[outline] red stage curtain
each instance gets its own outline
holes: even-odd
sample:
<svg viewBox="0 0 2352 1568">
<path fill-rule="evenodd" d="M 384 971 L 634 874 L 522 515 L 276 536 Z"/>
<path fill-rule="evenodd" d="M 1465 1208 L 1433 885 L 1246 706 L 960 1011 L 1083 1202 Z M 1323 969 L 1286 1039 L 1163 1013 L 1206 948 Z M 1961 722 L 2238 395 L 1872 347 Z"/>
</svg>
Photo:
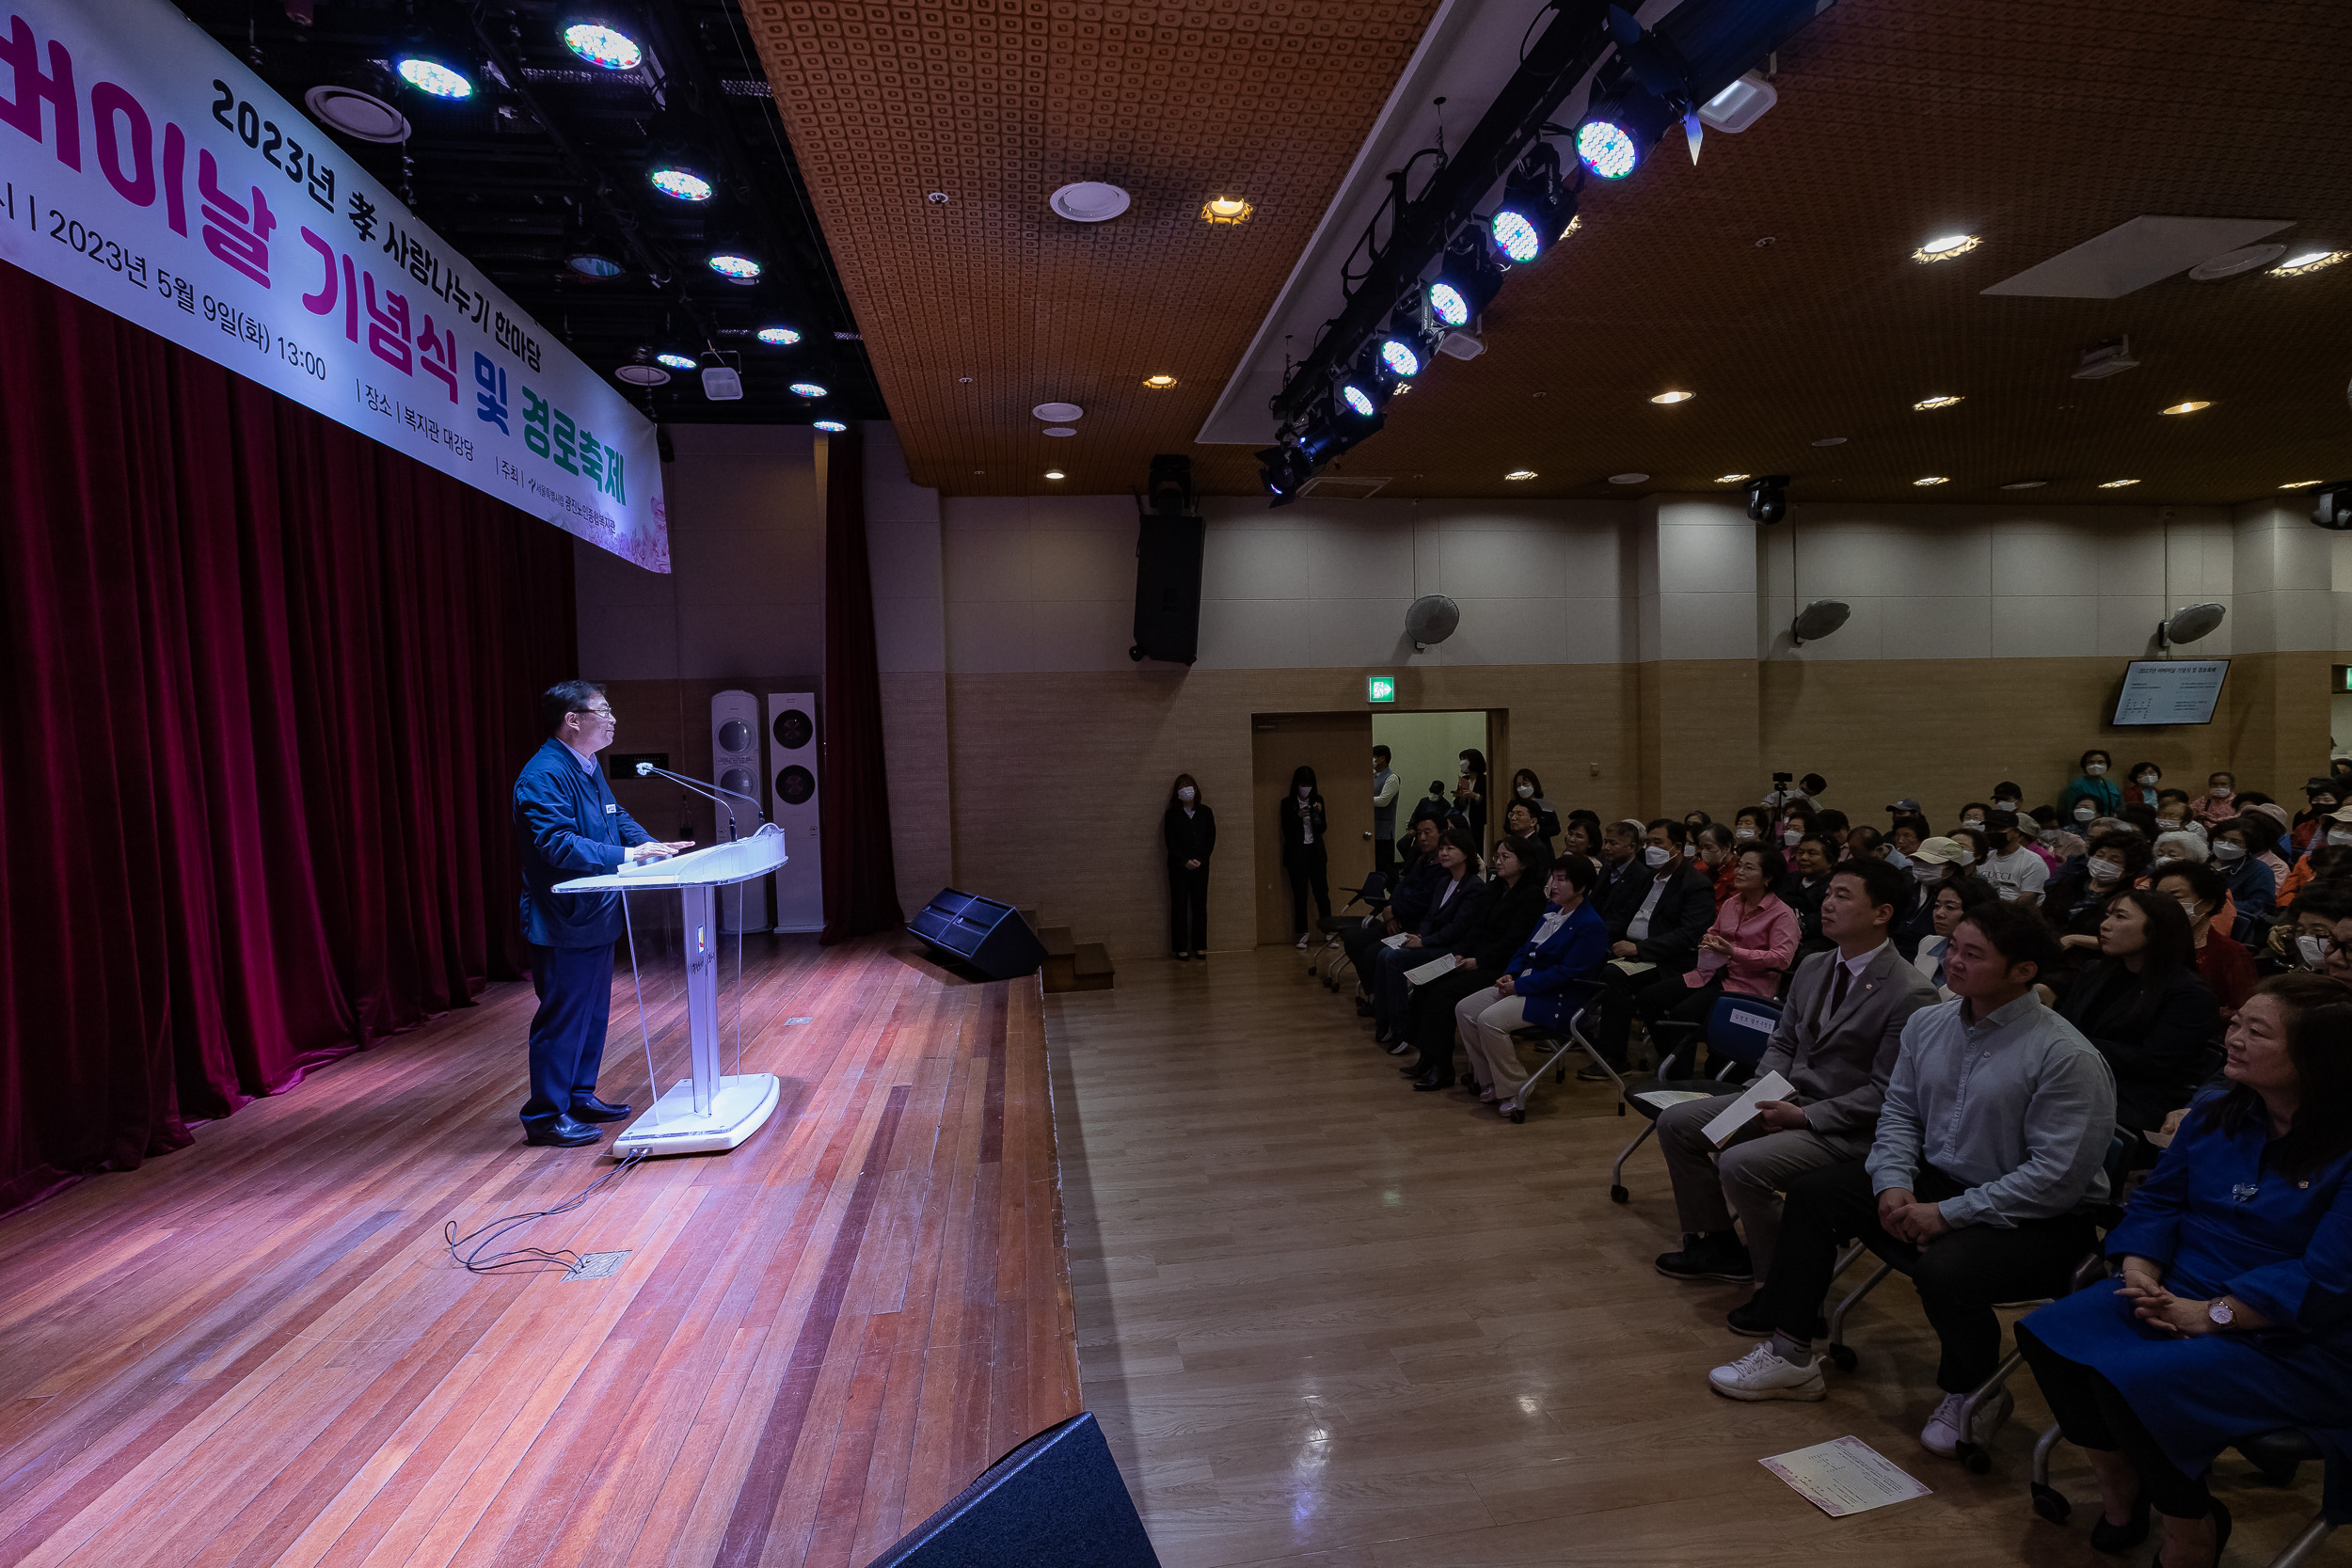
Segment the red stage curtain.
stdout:
<svg viewBox="0 0 2352 1568">
<path fill-rule="evenodd" d="M 516 871 L 506 828 L 511 779 L 538 741 L 534 695 L 576 664 L 570 537 L 21 271 L 0 263 L 0 477 L 9 514 L 0 552 L 0 1212 L 87 1171 L 128 1166 L 189 1141 L 188 1126 L 297 1083 L 306 1068 L 467 1001 L 485 978 L 516 974 Z"/>
<path fill-rule="evenodd" d="M 819 942 L 829 944 L 904 924 L 897 897 L 882 729 L 882 705 L 863 494 L 862 436 L 854 431 L 828 437 L 825 565 L 825 667 L 822 680 L 820 810 L 825 923 Z"/>
</svg>

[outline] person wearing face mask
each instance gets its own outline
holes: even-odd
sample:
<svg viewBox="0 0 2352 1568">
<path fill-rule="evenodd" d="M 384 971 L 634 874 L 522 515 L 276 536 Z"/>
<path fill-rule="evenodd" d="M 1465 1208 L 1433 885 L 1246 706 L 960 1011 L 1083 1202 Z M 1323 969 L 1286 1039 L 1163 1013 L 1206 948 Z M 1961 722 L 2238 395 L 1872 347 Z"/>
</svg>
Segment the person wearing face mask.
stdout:
<svg viewBox="0 0 2352 1568">
<path fill-rule="evenodd" d="M 1732 863 L 1734 894 L 1719 905 L 1711 927 L 1700 938 L 1697 953 L 1688 970 L 1677 973 L 1657 972 L 1635 1000 L 1635 1014 L 1648 1023 L 1671 1022 L 1705 1025 L 1719 996 L 1727 992 L 1770 1000 L 1776 995 L 1783 975 L 1794 962 L 1798 935 L 1798 917 L 1771 891 L 1786 870 L 1779 854 L 1768 847 L 1757 846 L 1740 850 Z M 1699 1053 L 1704 1039 L 1695 1039 L 1681 1053 L 1676 1077 L 1693 1080 L 1705 1075 Z"/>
<path fill-rule="evenodd" d="M 2153 809 L 2159 833 L 2196 826 L 2189 799 L 2183 791 L 2168 788 L 2158 791 Z"/>
<path fill-rule="evenodd" d="M 2316 880 L 2342 874 L 2338 863 L 2352 861 L 2352 808 L 2345 808 L 2320 819 L 2309 847 L 2290 868 L 2287 876 L 2279 885 L 2276 903 L 2282 908 L 2292 905 L 2305 887 Z"/>
<path fill-rule="evenodd" d="M 2089 800 L 2102 816 L 2118 815 L 2124 803 L 2119 786 L 2106 776 L 2111 768 L 2111 757 L 2105 749 L 2093 748 L 2081 754 L 2078 773 L 2060 792 L 2057 805 L 2062 811 L 2070 811 L 2077 800 Z"/>
<path fill-rule="evenodd" d="M 2158 805 L 2162 773 L 2160 768 L 2153 762 L 2139 762 L 2132 765 L 2126 771 L 2121 788 L 2125 804 L 2142 804 L 2153 807 Z"/>
<path fill-rule="evenodd" d="M 2039 903 L 2051 875 L 2047 863 L 2036 851 L 2014 813 L 1997 813 L 1988 818 L 1987 830 L 1998 846 L 1994 852 L 1984 860 L 1982 876 L 1994 885 L 2001 899 L 2030 910 Z"/>
<path fill-rule="evenodd" d="M 1527 801 L 1534 813 L 1538 831 L 1547 840 L 1556 838 L 1561 831 L 1560 820 L 1551 802 L 1545 797 L 1540 779 L 1532 769 L 1520 768 L 1513 776 L 1512 800 Z"/>
<path fill-rule="evenodd" d="M 1783 849 L 1785 856 L 1791 857 L 1799 842 L 1807 834 L 1818 831 L 1816 812 L 1808 804 L 1799 803 L 1788 807 L 1781 813 L 1772 835 Z"/>
<path fill-rule="evenodd" d="M 1770 842 L 1772 837 L 1772 815 L 1766 808 L 1751 806 L 1739 808 L 1730 827 L 1735 843 L 1740 845 Z"/>
<path fill-rule="evenodd" d="M 2229 895 L 2238 911 L 2234 927 L 2228 934 L 2241 942 L 2251 940 L 2254 927 L 2267 920 L 2275 905 L 2277 885 L 2269 865 L 2252 851 L 2268 824 L 2265 818 L 2232 818 L 2217 824 L 2211 831 L 2212 863 L 2224 881 Z"/>
<path fill-rule="evenodd" d="M 1163 829 L 1169 894 L 1171 952 L 1178 961 L 1187 961 L 1196 955 L 1205 959 L 1209 863 L 1216 842 L 1215 819 L 1192 775 L 1181 772 L 1175 779 L 1168 806 L 1164 813 Z"/>
<path fill-rule="evenodd" d="M 2034 808 L 2029 815 L 2037 840 L 2048 859 L 2052 861 L 2054 875 L 2063 872 L 2070 863 L 2086 852 L 2087 841 L 2085 836 L 2071 831 L 2060 819 L 2055 806 L 2044 805 Z"/>
<path fill-rule="evenodd" d="M 2011 781 L 2003 781 L 1994 786 L 1991 807 L 1994 812 L 2020 813 L 2024 793 L 2021 786 Z"/>
<path fill-rule="evenodd" d="M 2326 830 L 2328 819 L 2335 816 L 2342 804 L 2343 796 L 2331 781 L 2315 779 L 2305 786 L 2309 808 L 2295 817 L 2288 838 L 2292 854 L 2298 855 L 2306 851 Z"/>
<path fill-rule="evenodd" d="M 2245 802 L 2246 808 L 2241 817 L 2252 831 L 2253 836 L 2249 840 L 2249 853 L 2272 870 L 2275 887 L 2283 881 L 2288 870 L 2286 854 L 2282 847 L 2288 840 L 2292 820 L 2287 808 L 2274 801 L 2249 799 Z"/>
<path fill-rule="evenodd" d="M 2214 927 L 2227 892 L 2218 874 L 2207 865 L 2180 862 L 2166 866 L 2155 876 L 2153 892 L 2177 901 L 2190 920 L 2196 969 L 2217 999 L 2221 1020 L 2226 1023 L 2251 993 L 2258 982 L 2254 964 L 2248 948 Z"/>
<path fill-rule="evenodd" d="M 2065 816 L 2073 822 L 2074 832 L 2087 834 L 2096 831 L 2096 825 L 2103 815 L 2095 801 L 2085 799 L 2074 801 L 2071 808 L 2063 808 Z"/>
<path fill-rule="evenodd" d="M 2095 932 L 2107 898 L 2117 890 L 2136 884 L 2147 865 L 2147 847 L 2133 834 L 2111 832 L 2093 836 L 2080 867 L 2046 888 L 2043 911 L 2070 945 L 2095 950 Z"/>
<path fill-rule="evenodd" d="M 1712 823 L 1691 831 L 1691 851 L 1695 861 L 1712 879 L 1718 910 L 1732 892 L 1739 869 L 1735 858 L 1741 847 L 1731 830 L 1721 824 Z"/>
<path fill-rule="evenodd" d="M 2188 1101 L 2199 1079 L 2199 1064 L 2219 1027 L 2215 994 L 2197 972 L 2189 920 L 2179 903 L 2152 890 L 2125 889 L 2108 898 L 2097 931 L 2097 957 L 2076 974 L 2058 999 L 2056 1009 L 2095 1045 L 2115 1073 L 2117 1126 L 2132 1132 L 2157 1129 L 2171 1109 Z"/>
<path fill-rule="evenodd" d="M 1984 886 L 1970 871 L 1976 854 L 1969 845 L 1956 838 L 1931 835 L 1922 839 L 1911 854 L 1911 874 L 1917 890 L 1914 899 L 1890 928 L 1890 937 L 1905 958 L 1915 958 L 1926 938 L 1933 933 L 1933 900 L 1938 890 L 1948 883 L 1963 881 Z M 1984 896 L 1997 899 L 1988 886 Z"/>
<path fill-rule="evenodd" d="M 1993 809 L 1989 803 L 1981 801 L 1971 801 L 1962 807 L 1959 818 L 1960 824 L 1985 831 L 1987 821 Z"/>
<path fill-rule="evenodd" d="M 1303 951 L 1311 942 L 1307 910 L 1311 895 L 1321 919 L 1327 920 L 1331 912 L 1327 878 L 1327 810 L 1311 768 L 1301 764 L 1294 772 L 1292 790 L 1278 806 L 1278 841 L 1281 846 L 1281 863 L 1291 884 L 1296 946 Z"/>
<path fill-rule="evenodd" d="M 2294 909 L 2282 911 L 2257 957 L 2257 969 L 2269 974 L 2322 969 L 2329 962 L 2338 922 L 2352 919 L 2352 889 L 2321 885 L 2309 890 Z"/>
<path fill-rule="evenodd" d="M 2209 773 L 2207 791 L 2190 802 L 2192 814 L 2196 819 L 2209 828 L 2236 817 L 2238 810 L 2233 774 L 2226 769 Z"/>
<path fill-rule="evenodd" d="M 1441 782 L 1434 780 L 1429 784 L 1427 794 L 1418 801 L 1408 817 L 1406 831 L 1408 834 L 1421 821 L 1427 820 L 1436 824 L 1439 831 L 1453 824 L 1453 807 L 1444 785 Z"/>
<path fill-rule="evenodd" d="M 1375 869 L 1386 882 L 1392 881 L 1396 868 L 1396 803 L 1401 787 L 1399 779 L 1391 767 L 1392 753 L 1387 746 L 1377 745 L 1372 749 L 1373 841 Z"/>
<path fill-rule="evenodd" d="M 1666 974 L 1679 975 L 1692 967 L 1701 938 L 1716 918 L 1711 878 L 1687 862 L 1688 832 L 1678 820 L 1661 817 L 1646 824 L 1637 868 L 1631 867 L 1613 883 L 1604 911 L 1612 941 L 1603 990 L 1597 1002 L 1595 1044 L 1605 1060 L 1623 1072 L 1636 994 Z M 1581 1081 L 1597 1082 L 1608 1076 L 1590 1064 L 1580 1072 Z"/>
</svg>

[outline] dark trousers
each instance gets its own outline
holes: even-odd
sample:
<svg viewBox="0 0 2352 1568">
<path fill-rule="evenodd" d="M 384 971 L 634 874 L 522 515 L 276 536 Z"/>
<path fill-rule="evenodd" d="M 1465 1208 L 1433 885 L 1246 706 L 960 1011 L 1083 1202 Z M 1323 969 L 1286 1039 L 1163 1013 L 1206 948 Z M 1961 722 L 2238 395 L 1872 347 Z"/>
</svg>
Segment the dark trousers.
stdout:
<svg viewBox="0 0 2352 1568">
<path fill-rule="evenodd" d="M 1331 911 L 1327 872 L 1327 857 L 1326 847 L 1319 841 L 1312 845 L 1287 846 L 1283 851 L 1283 864 L 1291 885 L 1295 934 L 1308 933 L 1307 904 L 1311 893 L 1320 916 L 1328 918 Z"/>
<path fill-rule="evenodd" d="M 1397 863 L 1394 829 L 1391 821 L 1385 830 L 1376 824 L 1374 835 L 1375 870 L 1382 876 L 1386 883 L 1393 885 Z"/>
<path fill-rule="evenodd" d="M 1170 864 L 1168 869 L 1170 905 L 1169 925 L 1171 950 L 1176 953 L 1205 953 L 1208 869 L 1205 862 L 1199 869 L 1189 869 L 1180 863 Z"/>
<path fill-rule="evenodd" d="M 1598 972 L 1599 988 L 1592 1006 L 1594 1032 L 1591 1039 L 1603 1057 L 1621 1070 L 1626 1067 L 1629 1034 L 1637 998 L 1657 982 L 1661 970 L 1646 971 L 1630 976 L 1610 964 L 1604 964 Z"/>
<path fill-rule="evenodd" d="M 2212 1500 L 2203 1479 L 2185 1476 L 2173 1465 L 2114 1385 L 2095 1369 L 2058 1355 L 2035 1336 L 2026 1323 L 2016 1325 L 2017 1343 L 2066 1439 L 2082 1449 L 2122 1452 L 2132 1465 L 2154 1512 L 2181 1519 L 2201 1519 L 2210 1512 Z"/>
<path fill-rule="evenodd" d="M 1375 921 L 1370 924 L 1350 926 L 1342 931 L 1341 938 L 1343 949 L 1356 969 L 1359 986 L 1367 997 L 1372 996 L 1376 977 L 1377 955 L 1386 950 L 1380 945 L 1387 933 L 1384 926 Z"/>
<path fill-rule="evenodd" d="M 1635 997 L 1634 1013 L 1647 1023 L 1694 1024 L 1703 1030 L 1723 990 L 1718 970 L 1716 978 L 1696 990 L 1686 986 L 1680 973 L 1645 987 Z M 1659 1045 L 1661 1060 L 1670 1052 L 1677 1056 L 1676 1077 L 1693 1078 L 1701 1075 L 1703 1035 L 1674 1028 L 1660 1037 Z"/>
<path fill-rule="evenodd" d="M 1902 1258 L 1943 1349 L 1936 1381 L 1945 1392 L 1970 1392 L 1991 1375 L 2001 1358 L 2001 1330 L 1993 1304 L 2063 1294 L 2075 1269 L 2096 1243 L 2092 1222 L 2081 1214 L 2022 1222 L 2012 1227 L 1975 1225 L 1949 1231 L 1920 1250 L 1893 1239 L 1880 1227 L 1870 1178 L 1861 1161 L 1827 1165 L 1796 1177 L 1788 1187 L 1779 1241 L 1764 1292 L 1763 1313 L 1775 1328 L 1801 1341 L 1809 1338 L 1832 1282 L 1836 1258 L 1845 1241 L 1858 1238 L 1883 1257 Z M 1932 1166 L 1922 1166 L 1914 1190 L 1917 1200 L 1931 1202 L 1956 1196 L 1965 1188 Z"/>
<path fill-rule="evenodd" d="M 612 947 L 609 944 L 593 948 L 532 947 L 532 977 L 539 1004 L 531 1025 L 529 1042 L 531 1096 L 519 1116 L 527 1132 L 545 1128 L 595 1090 L 608 1030 L 613 967 Z"/>
<path fill-rule="evenodd" d="M 1464 997 L 1496 983 L 1496 972 L 1484 969 L 1457 971 L 1412 990 L 1400 1037 L 1419 1047 L 1418 1067 L 1422 1074 L 1434 1073 L 1451 1080 L 1455 1043 L 1454 1008 Z"/>
</svg>

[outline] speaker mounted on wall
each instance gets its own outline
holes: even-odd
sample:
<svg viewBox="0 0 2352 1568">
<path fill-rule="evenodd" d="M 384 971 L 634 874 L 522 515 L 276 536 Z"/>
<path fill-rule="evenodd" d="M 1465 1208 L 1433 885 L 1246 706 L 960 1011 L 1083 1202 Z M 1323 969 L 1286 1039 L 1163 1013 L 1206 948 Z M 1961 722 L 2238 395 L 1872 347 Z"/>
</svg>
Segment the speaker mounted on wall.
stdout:
<svg viewBox="0 0 2352 1568">
<path fill-rule="evenodd" d="M 1131 659 L 1139 662 L 1146 658 L 1189 665 L 1196 662 L 1205 531 L 1204 521 L 1193 514 L 1190 458 L 1180 454 L 1158 454 L 1152 459 L 1147 499 L 1138 499 L 1137 570 Z"/>
<path fill-rule="evenodd" d="M 769 757 L 768 776 L 771 819 L 788 834 L 788 863 L 776 873 L 777 897 L 774 929 L 779 932 L 806 933 L 821 931 L 824 926 L 819 816 L 820 747 L 816 696 L 813 692 L 771 693 L 767 698 Z"/>
</svg>

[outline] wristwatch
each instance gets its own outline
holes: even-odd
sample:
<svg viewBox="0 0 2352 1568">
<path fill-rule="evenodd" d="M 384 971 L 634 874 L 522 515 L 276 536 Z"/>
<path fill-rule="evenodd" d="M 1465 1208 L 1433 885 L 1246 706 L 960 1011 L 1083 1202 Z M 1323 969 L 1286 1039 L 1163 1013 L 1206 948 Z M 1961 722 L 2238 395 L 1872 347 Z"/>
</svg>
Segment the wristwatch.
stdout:
<svg viewBox="0 0 2352 1568">
<path fill-rule="evenodd" d="M 2211 1323 L 2217 1327 L 2228 1328 L 2233 1322 L 2233 1312 L 2226 1298 L 2216 1298 L 2209 1303 L 2207 1315 Z"/>
</svg>

